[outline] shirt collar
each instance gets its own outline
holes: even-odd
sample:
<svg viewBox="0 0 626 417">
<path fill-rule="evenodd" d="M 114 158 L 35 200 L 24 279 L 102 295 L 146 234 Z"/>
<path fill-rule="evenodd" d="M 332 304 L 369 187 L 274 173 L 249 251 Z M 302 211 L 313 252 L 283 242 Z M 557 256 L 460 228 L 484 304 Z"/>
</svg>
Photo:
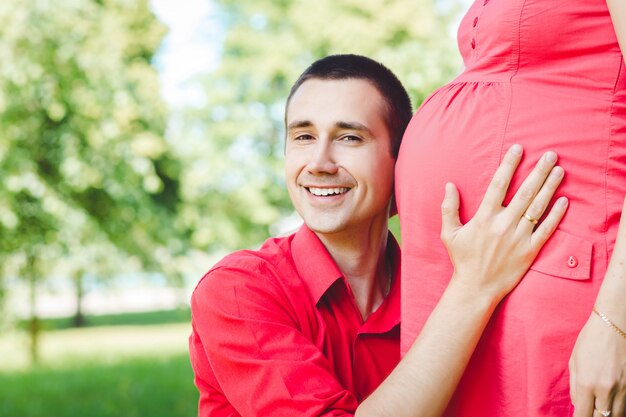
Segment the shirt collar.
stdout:
<svg viewBox="0 0 626 417">
<path fill-rule="evenodd" d="M 304 224 L 296 233 L 292 242 L 292 254 L 296 268 L 303 281 L 316 304 L 336 281 L 343 278 L 343 275 L 323 244 L 314 232 Z M 390 292 L 381 305 L 369 318 L 360 332 L 364 333 L 385 331 L 390 330 L 400 323 L 400 266 L 401 258 L 399 245 L 393 235 L 389 232 L 388 247 L 388 254 L 391 258 L 394 272 Z"/>
<path fill-rule="evenodd" d="M 305 224 L 296 233 L 292 242 L 292 254 L 297 271 L 303 280 L 316 305 L 332 284 L 343 276 L 339 269 L 325 247 L 314 232 L 309 229 Z"/>
</svg>

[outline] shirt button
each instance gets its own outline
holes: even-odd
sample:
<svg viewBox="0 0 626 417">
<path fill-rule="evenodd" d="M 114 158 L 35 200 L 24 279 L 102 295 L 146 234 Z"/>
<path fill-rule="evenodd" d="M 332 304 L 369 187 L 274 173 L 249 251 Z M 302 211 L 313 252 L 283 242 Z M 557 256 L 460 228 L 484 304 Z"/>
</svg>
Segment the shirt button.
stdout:
<svg viewBox="0 0 626 417">
<path fill-rule="evenodd" d="M 568 258 L 567 265 L 568 267 L 573 268 L 577 267 L 578 265 L 578 260 L 575 256 L 571 256 Z"/>
<path fill-rule="evenodd" d="M 475 17 L 473 21 L 473 27 L 477 27 L 476 26 L 478 22 L 478 17 Z"/>
<path fill-rule="evenodd" d="M 472 39 L 471 42 L 471 48 L 474 49 L 475 49 L 475 39 Z"/>
</svg>

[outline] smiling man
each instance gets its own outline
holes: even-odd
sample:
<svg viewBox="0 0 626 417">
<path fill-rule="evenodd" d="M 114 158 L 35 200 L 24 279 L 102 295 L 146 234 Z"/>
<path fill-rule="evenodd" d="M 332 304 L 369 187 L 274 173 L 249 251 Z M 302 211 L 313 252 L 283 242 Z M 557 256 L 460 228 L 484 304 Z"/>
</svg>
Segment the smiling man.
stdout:
<svg viewBox="0 0 626 417">
<path fill-rule="evenodd" d="M 293 86 L 286 109 L 285 173 L 290 198 L 305 224 L 295 235 L 269 240 L 257 251 L 238 252 L 226 258 L 209 272 L 198 285 L 192 300 L 194 331 L 191 340 L 191 356 L 200 393 L 200 415 L 298 416 L 321 415 L 334 409 L 353 413 L 359 403 L 377 387 L 399 361 L 399 248 L 387 228 L 396 153 L 405 127 L 412 115 L 410 99 L 399 81 L 387 68 L 367 58 L 354 56 L 334 56 L 313 64 Z"/>
<path fill-rule="evenodd" d="M 395 161 L 391 145 L 391 136 L 400 133 L 390 131 L 385 120 L 385 100 L 369 80 L 356 79 L 310 79 L 299 85 L 290 98 L 287 112 L 286 171 L 287 185 L 292 202 L 310 230 L 314 231 L 345 277 L 361 316 L 354 319 L 366 319 L 379 307 L 390 290 L 395 270 L 393 258 L 387 256 L 388 239 L 391 239 L 390 252 L 397 252 L 397 245 L 389 235 L 387 227 Z M 407 96 L 402 110 L 405 115 L 410 114 L 410 103 Z M 389 322 L 398 322 L 397 317 L 393 317 Z"/>
<path fill-rule="evenodd" d="M 411 116 L 410 99 L 399 81 L 386 67 L 366 57 L 340 54 L 317 61 L 303 73 L 291 90 L 286 107 L 285 173 L 289 196 L 305 224 L 293 235 L 268 240 L 258 251 L 240 251 L 226 257 L 203 277 L 192 296 L 193 333 L 190 338 L 190 354 L 200 395 L 199 416 L 269 416 L 436 415 L 443 409 L 466 364 L 484 326 L 498 302 L 515 285 L 565 212 L 565 204 L 556 204 L 536 230 L 524 213 L 540 218 L 561 179 L 563 170 L 554 166 L 554 158 L 543 158 L 524 183 L 524 200 L 517 195 L 507 209 L 501 206 L 505 191 L 521 156 L 521 148 L 515 146 L 507 155 L 486 195 L 483 209 L 463 228 L 458 219 L 459 196 L 453 185 L 448 186 L 444 202 L 443 237 L 457 271 L 424 333 L 401 362 L 399 340 L 400 306 L 399 247 L 388 229 L 395 161 L 403 131 Z"/>
</svg>

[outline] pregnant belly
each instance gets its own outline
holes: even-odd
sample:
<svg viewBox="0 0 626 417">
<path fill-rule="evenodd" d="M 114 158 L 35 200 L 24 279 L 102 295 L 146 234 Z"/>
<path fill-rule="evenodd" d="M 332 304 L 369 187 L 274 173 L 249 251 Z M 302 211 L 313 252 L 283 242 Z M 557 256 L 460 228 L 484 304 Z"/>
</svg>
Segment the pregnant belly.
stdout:
<svg viewBox="0 0 626 417">
<path fill-rule="evenodd" d="M 607 188 L 616 187 L 610 194 L 618 194 L 625 185 L 607 184 L 607 156 L 612 152 L 620 152 L 625 155 L 623 140 L 621 147 L 609 146 L 610 113 L 606 103 L 592 97 L 572 97 L 567 91 L 549 90 L 531 85 L 519 86 L 509 83 L 468 83 L 446 85 L 430 97 L 417 112 L 406 132 L 396 170 L 396 196 L 401 223 L 403 252 L 403 348 L 405 352 L 441 295 L 452 273 L 452 269 L 446 251 L 439 239 L 441 223 L 440 207 L 445 182 L 454 182 L 459 189 L 461 198 L 461 222 L 467 222 L 474 214 L 495 171 L 508 147 L 516 142 L 522 144 L 525 151 L 523 160 L 513 180 L 505 205 L 544 151 L 555 150 L 567 174 L 558 194 L 568 196 L 571 202 L 566 217 L 551 240 L 545 246 L 520 285 L 503 305 L 516 320 L 526 320 L 530 330 L 535 323 L 528 311 L 529 305 L 572 303 L 572 327 L 576 326 L 586 317 L 598 286 L 594 276 L 602 277 L 606 266 L 607 246 L 615 232 L 620 205 L 612 204 L 607 197 Z"/>
</svg>

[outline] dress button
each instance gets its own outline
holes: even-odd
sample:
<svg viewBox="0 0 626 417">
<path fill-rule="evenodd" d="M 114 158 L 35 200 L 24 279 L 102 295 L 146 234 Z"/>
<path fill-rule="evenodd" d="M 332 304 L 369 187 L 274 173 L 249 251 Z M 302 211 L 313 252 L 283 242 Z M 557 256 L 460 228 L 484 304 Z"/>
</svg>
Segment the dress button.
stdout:
<svg viewBox="0 0 626 417">
<path fill-rule="evenodd" d="M 478 17 L 475 17 L 473 21 L 473 27 L 477 27 L 476 26 L 478 22 Z"/>
<path fill-rule="evenodd" d="M 567 265 L 568 267 L 573 268 L 577 267 L 578 265 L 578 260 L 575 256 L 571 256 L 568 258 Z"/>
<path fill-rule="evenodd" d="M 471 48 L 474 49 L 475 49 L 475 39 L 472 39 L 471 42 Z"/>
</svg>

